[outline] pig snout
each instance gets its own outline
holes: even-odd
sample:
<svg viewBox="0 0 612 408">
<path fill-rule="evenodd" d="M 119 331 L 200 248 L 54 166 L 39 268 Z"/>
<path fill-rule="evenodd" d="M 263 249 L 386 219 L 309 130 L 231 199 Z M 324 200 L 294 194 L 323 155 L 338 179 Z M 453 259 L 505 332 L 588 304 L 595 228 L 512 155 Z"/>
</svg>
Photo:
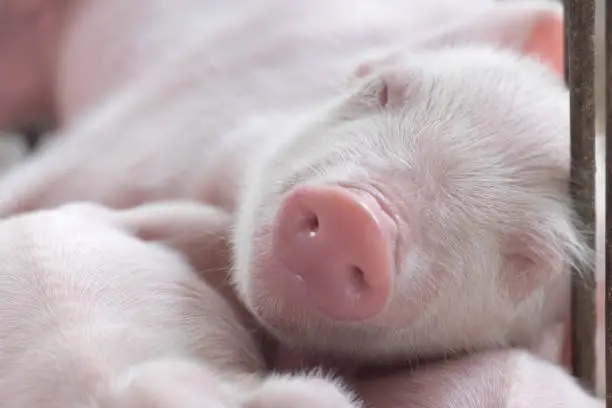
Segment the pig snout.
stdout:
<svg viewBox="0 0 612 408">
<path fill-rule="evenodd" d="M 266 270 L 266 274 L 273 274 L 263 279 L 276 281 L 282 297 L 286 297 L 299 307 L 314 310 L 329 319 L 343 321 L 360 321 L 380 314 L 390 298 L 394 267 L 394 245 L 397 229 L 392 217 L 387 213 L 373 196 L 367 193 L 338 186 L 303 186 L 295 189 L 285 199 L 277 213 L 273 230 L 272 256 L 283 266 L 279 270 Z"/>
</svg>

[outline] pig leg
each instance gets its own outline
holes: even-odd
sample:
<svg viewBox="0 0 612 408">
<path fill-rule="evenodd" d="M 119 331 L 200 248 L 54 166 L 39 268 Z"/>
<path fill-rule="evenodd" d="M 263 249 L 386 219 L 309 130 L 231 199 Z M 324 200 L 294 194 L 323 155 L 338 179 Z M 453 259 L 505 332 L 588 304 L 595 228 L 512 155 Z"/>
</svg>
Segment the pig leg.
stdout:
<svg viewBox="0 0 612 408">
<path fill-rule="evenodd" d="M 359 381 L 357 388 L 366 405 L 375 407 L 396 408 L 411 407 L 434 408 L 604 408 L 604 402 L 590 395 L 582 389 L 572 377 L 560 367 L 535 357 L 523 351 L 513 350 L 487 352 L 469 356 L 456 360 L 420 367 L 415 371 L 398 373 L 386 377 Z"/>
</svg>

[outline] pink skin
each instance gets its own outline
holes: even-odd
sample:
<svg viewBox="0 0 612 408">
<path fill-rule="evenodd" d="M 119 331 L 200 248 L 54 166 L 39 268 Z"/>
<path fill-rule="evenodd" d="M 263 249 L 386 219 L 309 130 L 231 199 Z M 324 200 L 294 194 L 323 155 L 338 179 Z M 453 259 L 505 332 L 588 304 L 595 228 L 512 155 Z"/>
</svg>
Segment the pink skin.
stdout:
<svg viewBox="0 0 612 408">
<path fill-rule="evenodd" d="M 143 70 L 141 76 L 65 128 L 61 138 L 0 182 L 0 212 L 5 215 L 79 199 L 97 201 L 113 207 L 130 207 L 153 199 L 190 198 L 216 204 L 235 214 L 232 278 L 237 294 L 249 310 L 291 353 L 311 352 L 351 361 L 353 365 L 432 357 L 454 350 L 520 346 L 536 352 L 546 327 L 562 324 L 566 318 L 568 264 L 588 261 L 588 254 L 573 223 L 566 186 L 569 171 L 567 94 L 557 72 L 527 57 L 540 56 L 549 67 L 559 68 L 560 5 L 546 2 L 471 2 L 472 8 L 440 1 L 421 8 L 416 2 L 388 0 L 359 13 L 344 12 L 356 2 L 323 2 L 303 8 L 296 3 L 268 1 L 250 9 L 232 8 L 224 17 L 242 24 L 223 24 L 224 29 L 205 33 L 164 65 Z M 302 213 L 305 201 L 330 225 L 340 223 L 344 230 L 324 228 L 300 245 L 282 231 L 304 231 L 283 213 Z M 478 44 L 494 43 L 507 51 L 475 45 L 437 49 L 438 45 L 466 40 Z M 352 265 L 360 266 L 364 284 L 355 292 Z M 339 295 L 361 299 L 350 310 L 335 298 Z M 306 257 L 314 267 L 296 271 L 297 260 Z M 165 15 L 161 13 L 149 23 L 162 30 Z M 326 270 L 330 272 L 330 286 L 321 282 Z M 220 16 L 211 12 L 209 22 Z M 331 30 L 338 40 L 329 41 Z"/>
</svg>

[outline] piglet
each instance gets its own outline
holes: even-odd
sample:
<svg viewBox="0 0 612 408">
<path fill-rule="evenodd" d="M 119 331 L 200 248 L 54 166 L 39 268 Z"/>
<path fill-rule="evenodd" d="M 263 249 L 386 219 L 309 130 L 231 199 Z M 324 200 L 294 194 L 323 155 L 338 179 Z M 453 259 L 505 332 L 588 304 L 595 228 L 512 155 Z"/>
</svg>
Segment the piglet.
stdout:
<svg viewBox="0 0 612 408">
<path fill-rule="evenodd" d="M 358 406 L 352 395 L 333 379 L 314 373 L 298 377 L 276 376 L 265 379 L 263 362 L 247 324 L 228 302 L 199 276 L 195 266 L 205 274 L 221 274 L 220 259 L 188 258 L 189 248 L 183 247 L 184 235 L 191 235 L 190 243 L 199 240 L 200 248 L 221 253 L 225 242 L 219 240 L 228 218 L 222 211 L 193 203 L 181 202 L 149 205 L 124 212 L 115 212 L 100 206 L 76 203 L 51 210 L 32 213 L 0 221 L 0 398 L 4 408 L 49 408 L 88 407 L 92 408 L 253 407 L 288 407 L 291 400 L 308 400 L 311 407 L 349 408 Z M 188 219 L 191 229 L 182 235 L 178 227 Z"/>
</svg>

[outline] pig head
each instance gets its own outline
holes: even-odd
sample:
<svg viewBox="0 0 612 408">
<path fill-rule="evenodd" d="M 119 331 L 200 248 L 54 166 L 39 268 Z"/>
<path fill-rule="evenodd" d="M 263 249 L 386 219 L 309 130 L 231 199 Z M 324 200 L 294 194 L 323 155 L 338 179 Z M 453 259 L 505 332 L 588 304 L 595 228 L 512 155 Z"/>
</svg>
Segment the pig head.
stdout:
<svg viewBox="0 0 612 408">
<path fill-rule="evenodd" d="M 563 57 L 561 4 L 549 2 L 508 2 L 498 10 L 514 11 L 471 24 L 463 35 L 477 38 L 512 26 L 515 34 L 504 43 L 516 52 L 461 45 L 433 47 L 422 52 L 391 54 L 357 68 L 352 87 L 280 140 L 272 138 L 267 149 L 252 166 L 243 190 L 234 236 L 236 262 L 232 274 L 237 291 L 253 314 L 282 342 L 303 350 L 321 350 L 374 361 L 440 355 L 452 351 L 521 345 L 533 346 L 543 327 L 567 318 L 569 266 L 589 267 L 592 257 L 575 224 L 568 190 L 569 166 L 569 99 L 561 75 Z M 518 47 L 508 41 L 519 32 L 524 40 Z M 525 56 L 541 55 L 540 62 Z"/>
</svg>

